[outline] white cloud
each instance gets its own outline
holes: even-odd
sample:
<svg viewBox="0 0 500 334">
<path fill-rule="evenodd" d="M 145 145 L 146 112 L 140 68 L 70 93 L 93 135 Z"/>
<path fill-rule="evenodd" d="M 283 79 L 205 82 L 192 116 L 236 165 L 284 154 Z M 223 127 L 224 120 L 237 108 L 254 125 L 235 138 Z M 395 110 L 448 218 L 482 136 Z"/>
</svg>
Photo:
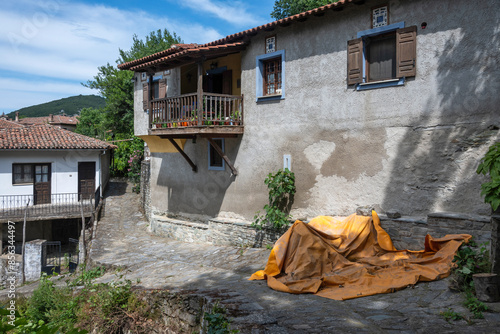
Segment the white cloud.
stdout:
<svg viewBox="0 0 500 334">
<path fill-rule="evenodd" d="M 257 25 L 261 20 L 247 11 L 244 3 L 240 1 L 233 1 L 227 2 L 211 0 L 183 0 L 179 3 L 194 10 L 210 14 L 213 16 L 237 26 Z"/>
<path fill-rule="evenodd" d="M 109 63 L 114 64 L 119 55 L 118 48 L 128 50 L 132 43 L 132 37 L 135 33 L 139 38 L 143 38 L 152 31 L 165 28 L 181 37 L 186 42 L 204 43 L 224 37 L 215 29 L 183 19 L 164 16 L 160 10 L 153 14 L 142 11 L 123 10 L 104 5 L 94 5 L 62 0 L 47 0 L 43 3 L 36 0 L 17 0 L 16 2 L 4 1 L 0 5 L 0 53 L 2 57 L 0 64 L 0 73 L 5 72 L 12 77 L 16 73 L 49 78 L 53 81 L 58 79 L 75 81 L 74 85 L 39 82 L 35 85 L 24 85 L 30 88 L 30 96 L 42 96 L 38 94 L 60 91 L 61 94 L 81 94 L 86 88 L 80 86 L 77 82 L 85 82 L 97 74 L 97 67 Z M 29 105 L 33 99 L 13 100 L 19 98 L 16 93 L 3 97 L 1 108 L 18 108 Z M 4 78 L 0 82 L 1 87 L 9 88 Z M 15 84 L 16 92 L 24 86 Z"/>
</svg>

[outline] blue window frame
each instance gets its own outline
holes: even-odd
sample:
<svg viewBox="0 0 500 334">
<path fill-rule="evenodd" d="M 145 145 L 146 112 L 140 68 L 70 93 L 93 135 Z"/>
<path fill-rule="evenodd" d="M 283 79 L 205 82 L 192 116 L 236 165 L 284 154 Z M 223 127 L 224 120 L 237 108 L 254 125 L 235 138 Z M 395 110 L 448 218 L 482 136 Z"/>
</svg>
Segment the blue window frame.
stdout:
<svg viewBox="0 0 500 334">
<path fill-rule="evenodd" d="M 262 101 L 285 99 L 285 50 L 279 50 L 274 52 L 256 56 L 256 102 Z M 270 90 L 274 93 L 269 94 L 263 89 L 267 78 L 274 78 L 276 81 L 276 86 L 271 86 Z M 273 64 L 266 68 L 266 64 L 278 59 L 280 60 L 280 64 Z M 268 72 L 271 67 L 272 73 Z"/>
<path fill-rule="evenodd" d="M 225 170 L 225 162 L 223 158 L 219 155 L 212 145 L 208 141 L 208 169 L 211 170 Z M 214 138 L 213 140 L 221 149 L 224 154 L 225 151 L 225 142 L 223 138 Z"/>
</svg>

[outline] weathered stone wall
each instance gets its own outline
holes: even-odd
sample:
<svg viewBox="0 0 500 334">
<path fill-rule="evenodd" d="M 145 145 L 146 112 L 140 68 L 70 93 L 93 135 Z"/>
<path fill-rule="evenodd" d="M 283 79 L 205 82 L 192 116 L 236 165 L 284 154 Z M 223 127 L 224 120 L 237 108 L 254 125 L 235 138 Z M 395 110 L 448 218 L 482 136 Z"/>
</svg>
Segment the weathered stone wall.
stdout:
<svg viewBox="0 0 500 334">
<path fill-rule="evenodd" d="M 273 244 L 279 238 L 281 234 L 274 231 L 265 229 L 257 230 L 251 226 L 251 222 L 219 219 L 211 219 L 206 222 L 194 222 L 171 218 L 166 216 L 157 215 L 153 215 L 150 226 L 153 233 L 177 240 L 188 242 L 205 242 L 217 245 L 248 247 L 262 247 Z"/>
<path fill-rule="evenodd" d="M 39 279 L 41 275 L 42 263 L 42 245 L 47 240 L 37 239 L 25 243 L 25 259 L 26 263 L 25 268 L 25 281 L 35 281 Z"/>
<path fill-rule="evenodd" d="M 141 168 L 140 191 L 141 198 L 140 202 L 142 209 L 143 207 L 144 212 L 149 220 L 151 219 L 151 208 L 150 175 L 150 160 L 143 160 L 141 163 Z"/>
<path fill-rule="evenodd" d="M 442 237 L 448 234 L 468 234 L 472 235 L 477 243 L 482 243 L 490 240 L 491 236 L 491 229 L 490 218 L 485 216 L 470 215 L 450 213 L 432 213 L 425 217 L 405 217 L 394 219 L 389 218 L 384 215 L 380 215 L 381 221 L 381 225 L 389 234 L 396 248 L 401 249 L 420 250 L 424 248 L 425 235 L 429 234 L 434 238 Z"/>
<path fill-rule="evenodd" d="M 5 254 L 0 256 L 0 286 L 8 288 L 11 284 L 11 280 L 13 277 L 16 285 L 20 285 L 22 281 L 22 256 L 19 254 L 15 254 L 14 257 L 15 264 L 9 267 L 9 261 L 12 261 L 11 255 Z"/>
<path fill-rule="evenodd" d="M 210 219 L 205 222 L 192 222 L 160 215 L 152 215 L 151 228 L 153 233 L 177 240 L 188 242 L 205 242 L 217 245 L 227 245 L 245 247 L 264 247 L 273 244 L 283 234 L 268 230 L 257 230 L 251 226 L 250 222 L 237 220 L 223 219 Z M 384 215 L 380 215 L 382 227 L 388 232 L 396 248 L 403 249 L 420 250 L 424 248 L 425 235 L 429 234 L 436 239 L 449 234 L 471 234 L 477 243 L 483 243 L 491 240 L 491 228 L 490 217 L 485 216 L 448 213 L 432 213 L 425 217 L 406 217 L 391 219 Z"/>
</svg>

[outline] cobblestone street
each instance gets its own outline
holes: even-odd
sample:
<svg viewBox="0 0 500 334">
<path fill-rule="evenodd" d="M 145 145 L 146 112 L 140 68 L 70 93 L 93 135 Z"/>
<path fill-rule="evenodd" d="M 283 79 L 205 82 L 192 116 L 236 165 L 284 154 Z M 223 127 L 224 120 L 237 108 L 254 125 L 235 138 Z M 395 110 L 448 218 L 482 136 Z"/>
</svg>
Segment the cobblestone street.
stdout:
<svg viewBox="0 0 500 334">
<path fill-rule="evenodd" d="M 485 319 L 475 320 L 469 325 L 465 320 L 448 322 L 439 314 L 443 311 L 451 310 L 467 315 L 471 315 L 462 304 L 463 296 L 448 290 L 447 280 L 420 284 L 398 292 L 344 301 L 337 301 L 306 294 L 294 295 L 270 290 L 264 281 L 247 281 L 248 277 L 256 270 L 263 269 L 270 251 L 266 249 L 261 249 L 215 246 L 205 244 L 185 243 L 151 235 L 148 231 L 148 223 L 139 210 L 139 195 L 131 193 L 131 185 L 124 182 L 111 182 L 107 193 L 105 215 L 98 223 L 96 237 L 91 246 L 90 256 L 93 263 L 111 268 L 123 268 L 126 278 L 140 281 L 138 285 L 148 288 L 160 288 L 172 290 L 189 290 L 217 297 L 233 313 L 232 325 L 243 333 L 360 333 L 496 333 L 500 322 L 500 314 L 495 312 L 484 313 Z M 99 279 L 105 281 L 112 280 L 115 276 L 112 271 Z M 497 303 L 487 305 L 498 311 L 499 307 Z"/>
</svg>

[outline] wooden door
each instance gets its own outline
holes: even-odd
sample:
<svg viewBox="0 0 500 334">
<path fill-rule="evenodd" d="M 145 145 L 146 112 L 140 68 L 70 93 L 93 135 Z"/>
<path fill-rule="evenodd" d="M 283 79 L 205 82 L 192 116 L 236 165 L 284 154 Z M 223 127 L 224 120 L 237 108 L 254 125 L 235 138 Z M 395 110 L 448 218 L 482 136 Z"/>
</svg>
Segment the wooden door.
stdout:
<svg viewBox="0 0 500 334">
<path fill-rule="evenodd" d="M 79 195 L 81 195 L 83 199 L 89 199 L 90 197 L 95 195 L 95 162 L 78 162 L 78 191 Z"/>
<path fill-rule="evenodd" d="M 51 203 L 51 164 L 34 164 L 34 204 L 46 204 Z"/>
</svg>

